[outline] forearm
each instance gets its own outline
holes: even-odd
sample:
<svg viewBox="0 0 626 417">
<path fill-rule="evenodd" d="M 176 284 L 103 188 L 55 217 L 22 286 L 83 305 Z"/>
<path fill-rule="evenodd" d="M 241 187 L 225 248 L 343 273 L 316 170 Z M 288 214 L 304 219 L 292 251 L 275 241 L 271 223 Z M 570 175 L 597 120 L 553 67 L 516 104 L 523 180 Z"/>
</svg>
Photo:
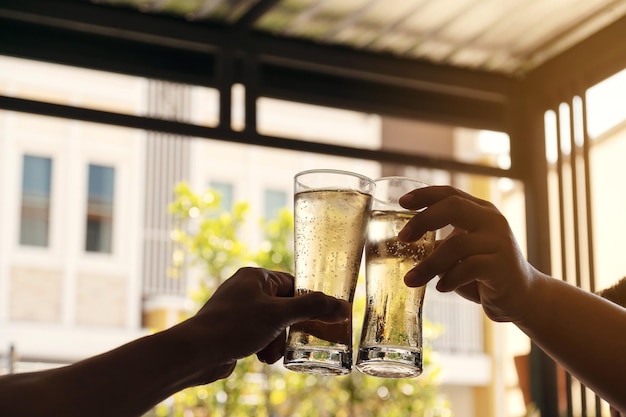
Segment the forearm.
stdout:
<svg viewBox="0 0 626 417">
<path fill-rule="evenodd" d="M 624 357 L 626 350 L 626 337 L 624 337 L 626 326 L 626 310 L 593 294 L 559 280 L 544 276 L 537 280 L 534 307 L 524 319 L 516 323 L 536 344 L 563 366 L 574 376 L 604 399 L 623 411 L 626 410 L 626 387 L 620 379 L 617 367 L 624 363 Z"/>
<path fill-rule="evenodd" d="M 27 416 L 62 415 L 66 417 L 83 416 L 87 413 L 91 416 L 139 416 L 156 404 L 179 390 L 196 383 L 198 370 L 193 368 L 194 362 L 190 357 L 191 352 L 184 337 L 177 337 L 175 330 L 142 338 L 103 354 L 66 367 L 47 371 L 6 376 L 0 379 L 0 415 L 10 415 L 14 417 Z"/>
<path fill-rule="evenodd" d="M 294 285 L 291 274 L 257 268 L 242 268 L 218 288 L 214 294 L 194 316 L 163 332 L 137 340 L 119 348 L 64 368 L 41 372 L 0 377 L 0 416 L 20 417 L 24 416 L 103 417 L 134 417 L 140 415 L 175 392 L 187 387 L 206 384 L 230 376 L 238 359 L 255 354 L 264 362 L 273 363 L 281 357 L 284 350 L 286 326 L 309 320 L 319 320 L 330 323 L 344 323 L 350 315 L 351 304 L 319 292 L 313 292 L 293 298 Z"/>
</svg>

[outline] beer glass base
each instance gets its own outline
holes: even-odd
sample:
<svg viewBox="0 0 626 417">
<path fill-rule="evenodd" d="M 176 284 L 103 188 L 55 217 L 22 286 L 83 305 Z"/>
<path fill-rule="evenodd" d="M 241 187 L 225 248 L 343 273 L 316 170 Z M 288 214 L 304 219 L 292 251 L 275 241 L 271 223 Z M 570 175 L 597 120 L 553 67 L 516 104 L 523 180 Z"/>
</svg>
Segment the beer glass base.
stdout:
<svg viewBox="0 0 626 417">
<path fill-rule="evenodd" d="M 287 349 L 284 358 L 284 367 L 293 371 L 317 375 L 334 376 L 350 374 L 352 366 L 352 354 L 348 351 L 329 349 L 310 349 L 301 348 L 297 349 Z"/>
<path fill-rule="evenodd" d="M 361 372 L 368 375 L 386 378 L 410 378 L 419 376 L 422 372 L 422 351 L 395 347 L 379 346 L 374 347 L 360 348 L 358 354 L 356 368 Z"/>
</svg>

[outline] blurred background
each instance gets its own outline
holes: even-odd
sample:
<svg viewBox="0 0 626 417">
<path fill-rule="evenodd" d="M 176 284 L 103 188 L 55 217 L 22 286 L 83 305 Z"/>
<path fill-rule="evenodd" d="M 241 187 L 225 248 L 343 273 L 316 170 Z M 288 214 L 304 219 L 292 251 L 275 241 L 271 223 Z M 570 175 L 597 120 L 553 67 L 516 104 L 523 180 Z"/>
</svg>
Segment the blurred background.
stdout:
<svg viewBox="0 0 626 417">
<path fill-rule="evenodd" d="M 24 372 L 71 363 L 172 325 L 195 311 L 220 282 L 241 266 L 255 264 L 290 271 L 294 173 L 310 168 L 337 168 L 370 176 L 407 175 L 432 184 L 450 184 L 495 203 L 508 219 L 524 251 L 538 268 L 594 292 L 609 286 L 626 274 L 626 262 L 614 235 L 625 229 L 626 200 L 615 189 L 626 153 L 626 51 L 616 59 L 615 46 L 626 26 L 624 1 L 468 1 L 452 2 L 406 1 L 208 1 L 42 2 L 29 0 L 20 5 L 1 2 L 0 91 L 0 373 Z M 163 416 L 246 415 L 271 416 L 472 416 L 581 415 L 608 416 L 608 405 L 545 358 L 514 325 L 488 321 L 478 306 L 452 294 L 439 293 L 427 288 L 424 317 L 428 353 L 426 373 L 414 380 L 389 381 L 359 376 L 317 379 L 245 360 L 230 381 L 186 392 L 167 400 L 149 414 Z M 362 275 L 355 304 L 355 328 L 359 328 L 364 288 Z M 597 45 L 609 45 L 604 55 Z"/>
</svg>

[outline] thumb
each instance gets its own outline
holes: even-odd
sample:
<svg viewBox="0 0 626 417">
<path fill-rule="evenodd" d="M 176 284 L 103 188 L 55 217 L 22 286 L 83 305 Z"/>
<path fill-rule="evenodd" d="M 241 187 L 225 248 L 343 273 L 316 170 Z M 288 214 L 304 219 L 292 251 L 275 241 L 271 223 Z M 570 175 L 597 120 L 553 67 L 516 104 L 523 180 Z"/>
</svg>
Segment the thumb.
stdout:
<svg viewBox="0 0 626 417">
<path fill-rule="evenodd" d="M 351 315 L 352 305 L 346 301 L 325 294 L 321 292 L 310 292 L 305 294 L 293 297 L 277 298 L 276 300 L 280 302 L 280 307 L 288 321 L 287 325 L 309 320 L 316 320 L 331 323 L 341 322 L 347 320 Z"/>
</svg>

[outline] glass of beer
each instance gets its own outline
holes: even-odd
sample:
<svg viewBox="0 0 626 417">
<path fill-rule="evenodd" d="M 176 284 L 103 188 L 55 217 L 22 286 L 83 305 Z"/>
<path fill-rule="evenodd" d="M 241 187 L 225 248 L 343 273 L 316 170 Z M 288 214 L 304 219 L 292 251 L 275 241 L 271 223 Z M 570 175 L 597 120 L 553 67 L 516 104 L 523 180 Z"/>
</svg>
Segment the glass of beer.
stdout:
<svg viewBox="0 0 626 417">
<path fill-rule="evenodd" d="M 403 209 L 398 202 L 399 198 L 408 192 L 427 185 L 417 180 L 403 177 L 384 177 L 377 180 L 365 247 L 366 277 L 366 307 L 356 366 L 359 371 L 369 375 L 391 378 L 406 378 L 421 375 L 423 367 L 422 346 L 422 306 L 426 287 L 410 288 L 404 284 L 404 275 L 431 253 L 435 244 L 435 231 L 428 231 L 420 240 L 409 243 L 400 242 L 397 238 L 398 233 L 416 212 Z"/>
<path fill-rule="evenodd" d="M 365 240 L 366 229 L 372 202 L 372 193 L 375 186 L 373 180 L 359 174 L 337 170 L 311 170 L 298 173 L 295 177 L 294 185 L 295 297 L 313 291 L 318 291 L 352 303 L 357 282 Z M 326 324 L 316 321 L 303 322 L 290 327 L 284 359 L 284 366 L 291 370 L 320 375 L 343 375 L 352 371 L 352 318 L 344 322 L 335 324 Z"/>
</svg>

